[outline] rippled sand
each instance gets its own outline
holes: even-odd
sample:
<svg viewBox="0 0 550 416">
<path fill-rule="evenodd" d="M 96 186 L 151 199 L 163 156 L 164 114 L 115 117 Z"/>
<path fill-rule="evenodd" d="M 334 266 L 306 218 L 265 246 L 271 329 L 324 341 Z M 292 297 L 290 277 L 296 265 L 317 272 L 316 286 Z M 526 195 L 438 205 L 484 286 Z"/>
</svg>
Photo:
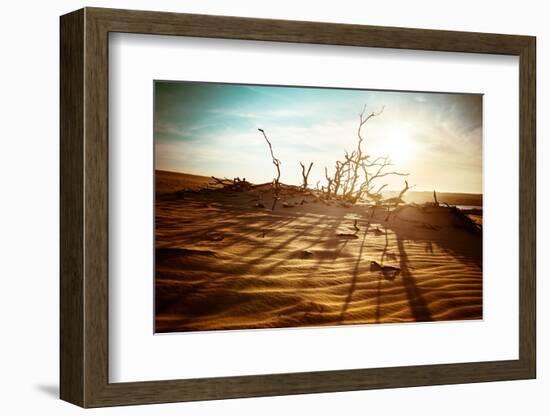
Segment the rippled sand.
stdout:
<svg viewBox="0 0 550 416">
<path fill-rule="evenodd" d="M 386 222 L 386 210 L 380 209 L 373 214 L 364 206 L 344 207 L 337 204 L 329 206 L 296 193 L 285 195 L 275 210 L 253 207 L 258 203 L 259 193 L 255 191 L 236 192 L 219 189 L 196 191 L 204 185 L 205 177 L 157 173 L 155 284 L 156 332 L 332 325 L 482 319 L 482 236 L 464 228 L 460 218 L 449 208 L 402 207 Z M 260 200 L 270 207 L 270 194 L 264 193 Z"/>
</svg>

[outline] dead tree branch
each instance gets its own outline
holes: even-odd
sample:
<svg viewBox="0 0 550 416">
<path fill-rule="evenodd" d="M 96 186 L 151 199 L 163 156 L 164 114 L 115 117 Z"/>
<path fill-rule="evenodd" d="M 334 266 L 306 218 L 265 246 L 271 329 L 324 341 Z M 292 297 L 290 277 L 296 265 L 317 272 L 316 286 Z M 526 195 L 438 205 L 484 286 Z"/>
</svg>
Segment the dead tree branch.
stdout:
<svg viewBox="0 0 550 416">
<path fill-rule="evenodd" d="M 325 176 L 327 180 L 327 198 L 330 197 L 332 186 L 333 179 L 328 175 L 328 171 L 326 165 L 325 167 Z"/>
<path fill-rule="evenodd" d="M 400 192 L 397 197 L 390 198 L 385 200 L 384 202 L 388 204 L 388 212 L 385 220 L 388 221 L 392 212 L 392 208 L 394 209 L 398 207 L 401 204 L 406 202 L 403 199 L 404 194 L 410 189 L 415 186 L 410 187 L 408 183 L 405 179 L 405 186 Z"/>
<path fill-rule="evenodd" d="M 434 204 L 434 206 L 439 207 L 439 203 L 437 197 L 435 189 L 433 192 Z"/>
<path fill-rule="evenodd" d="M 241 179 L 237 177 L 232 180 L 225 178 L 222 179 L 212 176 L 211 177 L 216 185 L 221 185 L 223 189 L 226 189 L 234 191 L 245 191 L 253 189 L 253 185 L 246 180 L 246 178 Z"/>
<path fill-rule="evenodd" d="M 372 158 L 365 151 L 364 146 L 366 142 L 366 138 L 364 134 L 364 129 L 366 124 L 369 120 L 382 114 L 385 108 L 384 106 L 377 112 L 366 113 L 366 104 L 359 115 L 359 124 L 357 130 L 357 141 L 356 148 L 351 152 L 345 151 L 343 160 L 336 161 L 334 174 L 331 178 L 325 168 L 325 175 L 327 183 L 327 196 L 331 196 L 344 202 L 353 204 L 365 199 L 374 201 L 377 205 L 382 199 L 382 191 L 388 184 L 379 185 L 378 180 L 390 176 L 407 176 L 410 174 L 401 172 L 395 170 L 389 171 L 389 167 L 393 165 L 388 156 Z"/>
<path fill-rule="evenodd" d="M 280 186 L 280 177 L 281 173 L 280 169 L 281 161 L 274 156 L 272 145 L 263 129 L 257 128 L 263 135 L 269 147 L 269 149 L 272 159 L 272 161 L 275 166 L 278 175 L 274 178 L 272 186 L 274 195 L 273 194 L 273 199 L 272 210 L 274 210 L 276 203 L 279 198 Z"/>
<path fill-rule="evenodd" d="M 311 171 L 313 164 L 313 162 L 310 162 L 309 167 L 306 173 L 305 165 L 301 162 L 299 162 L 301 166 L 302 171 L 303 183 L 302 188 L 303 186 L 303 191 L 305 191 L 307 190 L 308 182 L 308 177 Z"/>
</svg>

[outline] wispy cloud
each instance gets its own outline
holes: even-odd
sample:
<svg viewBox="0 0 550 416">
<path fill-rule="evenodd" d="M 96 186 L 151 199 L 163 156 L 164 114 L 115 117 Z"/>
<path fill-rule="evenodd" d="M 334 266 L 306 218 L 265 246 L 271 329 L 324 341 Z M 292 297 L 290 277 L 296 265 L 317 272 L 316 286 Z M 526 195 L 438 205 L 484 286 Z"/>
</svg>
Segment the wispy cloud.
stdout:
<svg viewBox="0 0 550 416">
<path fill-rule="evenodd" d="M 482 182 L 481 97 L 444 94 L 343 90 L 204 84 L 168 83 L 156 89 L 155 146 L 157 168 L 180 171 L 210 176 L 246 177 L 255 182 L 269 181 L 273 176 L 273 169 L 264 138 L 256 129 L 263 128 L 273 144 L 276 155 L 282 162 L 282 180 L 287 183 L 300 183 L 299 162 L 314 162 L 311 177 L 313 183 L 324 178 L 324 168 L 332 169 L 336 160 L 341 158 L 345 149 L 351 151 L 356 145 L 358 115 L 365 102 L 369 111 L 377 111 L 385 104 L 385 110 L 381 115 L 370 120 L 365 127 L 365 150 L 373 156 L 388 155 L 394 159 L 396 169 L 411 172 L 410 180 L 417 185 L 417 189 L 436 189 L 446 191 L 481 192 Z M 401 188 L 401 177 L 388 181 L 388 188 Z"/>
</svg>

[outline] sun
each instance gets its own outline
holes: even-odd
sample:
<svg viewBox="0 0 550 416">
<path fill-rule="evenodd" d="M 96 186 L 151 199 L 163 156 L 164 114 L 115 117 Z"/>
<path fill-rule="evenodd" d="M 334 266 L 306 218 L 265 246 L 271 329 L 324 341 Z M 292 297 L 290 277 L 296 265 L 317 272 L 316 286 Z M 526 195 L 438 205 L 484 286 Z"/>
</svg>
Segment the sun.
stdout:
<svg viewBox="0 0 550 416">
<path fill-rule="evenodd" d="M 389 129 L 384 145 L 385 152 L 395 164 L 408 164 L 413 161 L 416 155 L 416 146 L 411 136 L 410 130 L 405 127 L 400 126 L 398 127 L 393 127 Z"/>
</svg>

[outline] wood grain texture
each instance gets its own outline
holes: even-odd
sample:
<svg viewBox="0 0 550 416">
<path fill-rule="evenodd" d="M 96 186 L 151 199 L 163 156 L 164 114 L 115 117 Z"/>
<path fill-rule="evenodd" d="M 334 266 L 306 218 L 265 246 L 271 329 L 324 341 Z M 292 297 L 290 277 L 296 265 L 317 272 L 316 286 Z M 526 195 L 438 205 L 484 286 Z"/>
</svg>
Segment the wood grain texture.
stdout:
<svg viewBox="0 0 550 416">
<path fill-rule="evenodd" d="M 96 401 L 108 379 L 108 33 L 100 28 L 100 22 L 86 14 L 85 50 L 84 54 L 86 65 L 84 69 L 85 89 L 85 111 L 84 150 L 85 167 L 84 180 L 85 187 L 84 206 L 85 253 L 84 260 L 85 315 L 84 330 L 86 335 L 85 352 L 86 373 L 85 378 L 85 407 Z"/>
<path fill-rule="evenodd" d="M 106 9 L 88 8 L 61 17 L 61 398 L 84 407 L 91 407 L 310 393 L 535 378 L 535 201 L 535 41 L 534 37 L 350 25 Z M 119 32 L 355 46 L 516 55 L 520 57 L 520 257 L 519 283 L 520 287 L 520 356 L 518 360 L 301 373 L 126 383 L 108 383 L 108 88 L 108 32 Z"/>
<path fill-rule="evenodd" d="M 520 340 L 519 351 L 520 359 L 529 370 L 532 378 L 536 378 L 536 41 L 533 37 L 520 54 L 520 101 L 519 105 L 520 123 L 520 180 L 519 190 L 520 200 L 519 215 L 520 219 L 519 230 L 520 234 L 519 255 L 519 303 L 520 307 L 519 326 L 519 336 Z"/>
<path fill-rule="evenodd" d="M 84 320 L 83 307 L 84 301 L 83 276 L 84 231 L 83 226 L 83 175 L 84 169 L 83 146 L 84 116 L 83 112 L 84 100 L 84 81 L 83 77 L 84 61 L 84 11 L 78 11 L 61 19 L 60 26 L 60 164 L 60 384 L 60 398 L 79 405 L 84 405 L 84 394 L 83 390 L 85 369 L 83 357 L 84 343 Z"/>
<path fill-rule="evenodd" d="M 240 39 L 337 45 L 354 46 L 362 46 L 407 49 L 518 55 L 529 42 L 530 37 L 495 34 L 388 27 L 281 20 L 173 13 L 92 8 L 86 8 L 87 13 L 102 23 L 105 29 L 112 32 L 143 33 L 147 34 L 172 35 L 213 38 Z"/>
</svg>

